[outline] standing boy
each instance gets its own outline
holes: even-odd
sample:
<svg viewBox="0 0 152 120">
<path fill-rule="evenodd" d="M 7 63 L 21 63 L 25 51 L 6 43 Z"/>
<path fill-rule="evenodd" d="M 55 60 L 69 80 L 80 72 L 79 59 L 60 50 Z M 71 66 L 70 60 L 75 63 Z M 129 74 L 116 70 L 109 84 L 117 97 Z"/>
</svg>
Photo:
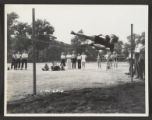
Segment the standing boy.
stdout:
<svg viewBox="0 0 152 120">
<path fill-rule="evenodd" d="M 22 65 L 21 69 L 23 69 L 25 63 L 25 69 L 27 69 L 28 54 L 27 51 L 24 51 L 22 55 Z"/>
<path fill-rule="evenodd" d="M 12 55 L 11 68 L 12 70 L 13 68 L 16 69 L 16 56 L 14 52 Z"/>
<path fill-rule="evenodd" d="M 65 66 L 66 57 L 63 51 L 61 54 L 61 66 L 62 66 L 66 67 Z"/>
<path fill-rule="evenodd" d="M 16 69 L 20 69 L 21 59 L 21 55 L 19 51 L 16 53 Z"/>
<path fill-rule="evenodd" d="M 67 65 L 68 69 L 71 69 L 71 55 L 69 51 L 68 54 L 66 56 L 67 61 Z"/>
<path fill-rule="evenodd" d="M 77 60 L 76 55 L 74 50 L 73 52 L 72 57 L 71 61 L 72 59 L 72 69 L 76 69 L 76 58 Z"/>
<path fill-rule="evenodd" d="M 85 68 L 86 58 L 86 56 L 84 52 L 83 52 L 81 56 L 82 60 L 81 62 L 82 64 L 82 68 Z"/>
<path fill-rule="evenodd" d="M 98 52 L 97 60 L 98 68 L 101 68 L 101 57 L 99 53 Z"/>
<path fill-rule="evenodd" d="M 81 69 L 81 60 L 82 58 L 79 52 L 77 58 L 78 65 L 78 69 Z"/>
</svg>

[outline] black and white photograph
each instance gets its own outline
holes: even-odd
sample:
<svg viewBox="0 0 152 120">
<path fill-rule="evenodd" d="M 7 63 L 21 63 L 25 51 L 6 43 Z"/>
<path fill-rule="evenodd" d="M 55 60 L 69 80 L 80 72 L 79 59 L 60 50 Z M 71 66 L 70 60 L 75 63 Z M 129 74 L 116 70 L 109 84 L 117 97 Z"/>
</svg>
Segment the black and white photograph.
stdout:
<svg viewBox="0 0 152 120">
<path fill-rule="evenodd" d="M 90 116 L 148 116 L 149 112 L 148 83 L 148 5 L 96 5 L 52 4 L 43 4 L 39 5 L 33 4 L 5 4 L 5 86 L 4 115 L 9 116 Z"/>
</svg>

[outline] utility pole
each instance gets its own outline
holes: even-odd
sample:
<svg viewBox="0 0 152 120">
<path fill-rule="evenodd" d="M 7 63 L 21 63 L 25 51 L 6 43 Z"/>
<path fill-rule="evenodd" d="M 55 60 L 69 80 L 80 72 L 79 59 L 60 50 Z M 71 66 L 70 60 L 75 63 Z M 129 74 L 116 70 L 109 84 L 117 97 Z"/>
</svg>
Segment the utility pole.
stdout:
<svg viewBox="0 0 152 120">
<path fill-rule="evenodd" d="M 133 42 L 133 24 L 131 24 L 131 82 L 133 82 L 133 46 L 134 48 L 133 44 L 134 40 Z"/>
<path fill-rule="evenodd" d="M 36 95 L 36 46 L 35 42 L 36 44 L 35 33 L 35 8 L 33 8 L 32 11 L 32 33 L 33 47 L 33 95 Z"/>
</svg>

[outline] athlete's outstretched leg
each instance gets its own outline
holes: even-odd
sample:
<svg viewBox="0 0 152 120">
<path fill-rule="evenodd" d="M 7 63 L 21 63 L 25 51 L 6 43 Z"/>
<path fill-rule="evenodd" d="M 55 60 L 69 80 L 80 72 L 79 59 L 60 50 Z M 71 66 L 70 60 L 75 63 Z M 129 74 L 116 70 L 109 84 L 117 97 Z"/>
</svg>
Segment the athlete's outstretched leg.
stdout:
<svg viewBox="0 0 152 120">
<path fill-rule="evenodd" d="M 91 40 L 92 41 L 94 41 L 95 37 L 96 36 L 90 36 L 80 33 L 76 33 L 73 31 L 72 30 L 71 34 L 75 35 L 79 37 L 80 37 Z"/>
</svg>

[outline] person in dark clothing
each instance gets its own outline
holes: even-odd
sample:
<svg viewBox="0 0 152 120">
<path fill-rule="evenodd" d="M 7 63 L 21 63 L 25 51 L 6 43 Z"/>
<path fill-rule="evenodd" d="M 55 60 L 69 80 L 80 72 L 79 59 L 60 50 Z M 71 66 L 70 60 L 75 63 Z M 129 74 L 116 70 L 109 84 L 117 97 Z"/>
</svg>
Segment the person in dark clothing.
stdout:
<svg viewBox="0 0 152 120">
<path fill-rule="evenodd" d="M 16 56 L 14 52 L 12 55 L 11 68 L 12 69 L 16 69 Z"/>
<path fill-rule="evenodd" d="M 64 71 L 65 70 L 63 65 L 61 63 L 60 67 L 56 62 L 53 62 L 51 68 L 52 71 Z"/>
<path fill-rule="evenodd" d="M 61 66 L 64 66 L 65 68 L 66 57 L 63 51 L 61 54 Z"/>
<path fill-rule="evenodd" d="M 72 58 L 71 57 L 72 65 L 72 69 L 76 69 L 76 60 L 77 60 L 76 56 L 75 51 L 73 51 Z"/>
<path fill-rule="evenodd" d="M 141 41 L 142 46 L 140 48 L 140 52 L 138 61 L 139 67 L 139 79 L 144 80 L 145 78 L 145 40 L 144 39 L 142 40 Z"/>
<path fill-rule="evenodd" d="M 76 36 L 91 40 L 93 42 L 89 45 L 91 46 L 95 46 L 94 47 L 101 50 L 109 49 L 108 50 L 110 49 L 111 53 L 114 51 L 114 44 L 118 42 L 118 37 L 115 35 L 110 35 L 112 36 L 106 35 L 107 36 L 99 35 L 95 35 L 91 36 L 85 35 L 81 33 L 76 33 L 72 31 L 71 34 L 76 35 Z"/>
<path fill-rule="evenodd" d="M 77 59 L 78 65 L 78 69 L 81 69 L 81 59 L 82 59 L 80 54 L 78 54 Z"/>
<path fill-rule="evenodd" d="M 49 65 L 48 67 L 47 62 L 44 67 L 41 69 L 44 71 L 49 71 Z"/>
</svg>

